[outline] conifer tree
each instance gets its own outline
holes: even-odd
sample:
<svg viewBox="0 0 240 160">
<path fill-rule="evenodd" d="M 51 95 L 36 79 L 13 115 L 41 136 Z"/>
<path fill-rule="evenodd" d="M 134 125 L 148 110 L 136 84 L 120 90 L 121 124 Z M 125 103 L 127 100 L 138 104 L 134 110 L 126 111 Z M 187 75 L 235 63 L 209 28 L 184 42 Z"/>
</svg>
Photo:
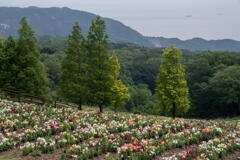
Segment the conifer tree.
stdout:
<svg viewBox="0 0 240 160">
<path fill-rule="evenodd" d="M 190 103 L 188 98 L 189 94 L 186 80 L 185 79 L 185 71 L 182 64 L 181 63 L 181 53 L 179 49 L 174 46 L 173 47 L 166 49 L 163 54 L 163 61 L 160 66 L 160 72 L 157 78 L 157 88 L 156 93 L 158 98 L 157 107 L 158 111 L 160 111 L 166 113 L 171 113 L 173 118 L 174 118 L 178 115 L 180 115 L 185 112 L 187 112 L 190 106 Z"/>
<path fill-rule="evenodd" d="M 72 33 L 69 35 L 68 40 L 68 47 L 66 52 L 66 56 L 62 64 L 61 86 L 61 92 L 64 97 L 71 102 L 76 103 L 79 105 L 79 109 L 81 110 L 82 108 L 82 104 L 86 103 L 87 93 L 88 92 L 87 85 L 87 70 L 88 66 L 87 61 L 87 57 L 84 43 L 85 43 L 84 37 L 82 35 L 80 26 L 77 22 L 73 27 Z"/>
<path fill-rule="evenodd" d="M 88 63 L 89 61 L 90 66 L 88 72 L 88 87 L 90 92 L 88 97 L 89 97 L 88 101 L 91 105 L 95 105 L 99 107 L 101 113 L 102 111 L 103 113 L 103 107 L 111 104 L 112 92 L 112 88 L 114 84 L 115 80 L 114 74 L 114 70 L 113 66 L 111 62 L 110 55 L 107 50 L 107 35 L 105 29 L 105 22 L 99 17 L 95 17 L 97 18 L 93 20 L 91 25 L 89 31 L 87 38 L 87 50 L 89 59 Z"/>
<path fill-rule="evenodd" d="M 13 37 L 9 36 L 7 40 L 6 39 L 2 45 L 2 48 L 0 52 L 0 86 L 3 88 L 15 89 L 15 87 L 14 87 L 17 82 L 16 81 L 17 70 L 16 61 L 17 61 L 16 56 L 16 43 Z"/>
<path fill-rule="evenodd" d="M 116 80 L 112 89 L 113 95 L 111 96 L 113 96 L 112 100 L 112 104 L 116 112 L 117 108 L 121 107 L 125 105 L 127 101 L 128 100 L 130 99 L 130 95 L 129 94 L 128 89 L 123 83 L 121 80 Z"/>
<path fill-rule="evenodd" d="M 32 29 L 28 24 L 27 20 L 24 16 L 20 21 L 19 37 L 16 48 L 16 65 L 17 73 L 15 82 L 14 86 L 16 90 L 20 90 L 21 91 L 39 96 L 45 96 L 45 95 L 47 91 L 47 80 L 48 82 L 47 76 L 44 65 L 41 63 L 39 49 L 37 45 L 37 41 L 34 35 L 34 31 Z"/>
<path fill-rule="evenodd" d="M 126 101 L 130 98 L 130 96 L 128 92 L 128 88 L 124 85 L 122 81 L 118 79 L 120 74 L 120 67 L 117 56 L 114 53 L 111 57 L 112 65 L 113 65 L 114 73 L 113 71 L 115 81 L 113 86 L 112 89 L 112 104 L 116 112 L 117 108 L 118 108 L 124 105 L 125 105 Z"/>
</svg>

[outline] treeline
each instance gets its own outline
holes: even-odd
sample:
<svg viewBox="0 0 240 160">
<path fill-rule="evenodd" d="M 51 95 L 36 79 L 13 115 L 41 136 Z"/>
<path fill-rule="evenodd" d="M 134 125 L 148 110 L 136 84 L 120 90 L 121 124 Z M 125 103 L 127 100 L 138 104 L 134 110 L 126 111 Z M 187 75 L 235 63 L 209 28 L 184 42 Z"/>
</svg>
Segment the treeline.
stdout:
<svg viewBox="0 0 240 160">
<path fill-rule="evenodd" d="M 195 55 L 193 58 L 186 62 L 187 78 L 188 84 L 190 89 L 190 93 L 193 106 L 188 115 L 202 117 L 219 117 L 236 116 L 240 115 L 240 53 L 226 52 L 216 52 L 208 51 Z"/>
<path fill-rule="evenodd" d="M 217 51 L 193 52 L 183 50 L 183 58 L 182 62 L 185 66 L 187 83 L 189 88 L 189 95 L 191 103 L 191 109 L 184 115 L 188 117 L 214 118 L 219 117 L 228 117 L 240 115 L 239 101 L 240 95 L 239 85 L 240 81 L 240 77 L 238 77 L 240 70 L 238 69 L 240 65 L 240 53 Z M 131 111 L 139 111 L 146 113 L 155 114 L 154 106 L 154 102 L 158 98 L 155 96 L 156 84 L 156 78 L 159 72 L 159 67 L 158 67 L 163 60 L 163 49 L 158 48 L 152 49 L 115 49 L 115 51 L 118 55 L 122 70 L 121 69 L 122 74 L 121 78 L 127 83 L 131 84 L 129 88 L 132 97 L 126 107 Z M 228 71 L 229 67 L 232 72 Z M 233 71 L 232 67 L 236 69 Z"/>
<path fill-rule="evenodd" d="M 60 85 L 60 92 L 63 97 L 70 102 L 75 103 L 79 105 L 79 109 L 82 109 L 82 104 L 89 104 L 93 106 L 98 106 L 101 112 L 103 111 L 103 107 L 111 105 L 115 107 L 121 107 L 129 98 L 128 89 L 122 82 L 119 78 L 120 67 L 116 55 L 109 55 L 107 48 L 107 36 L 105 32 L 105 22 L 98 17 L 91 23 L 88 34 L 86 38 L 82 35 L 80 26 L 77 22 L 73 27 L 73 32 L 68 36 L 66 55 L 62 63 L 62 69 Z"/>
<path fill-rule="evenodd" d="M 96 17 L 92 22 L 86 37 L 82 36 L 80 25 L 77 23 L 73 26 L 72 33 L 68 36 L 63 58 L 58 66 L 60 70 L 54 82 L 54 76 L 49 76 L 52 82 L 52 89 L 56 88 L 55 98 L 61 97 L 68 102 L 78 104 L 80 111 L 83 105 L 99 106 L 99 112 L 103 112 L 103 107 L 113 106 L 115 110 L 119 107 L 124 106 L 127 101 L 130 97 L 128 89 L 120 78 L 120 66 L 116 54 L 109 55 L 108 44 L 108 37 L 105 31 L 105 22 L 100 17 Z M 0 58 L 1 66 L 0 64 L 1 87 L 18 90 L 40 96 L 46 96 L 50 89 L 47 88 L 48 80 L 45 69 L 40 61 L 39 50 L 36 39 L 33 31 L 27 22 L 26 18 L 22 18 L 20 22 L 21 26 L 19 30 L 19 39 L 16 40 L 10 37 L 1 45 Z M 164 57 L 157 83 L 158 87 L 157 92 L 157 98 L 156 108 L 163 113 L 171 113 L 173 118 L 186 112 L 189 108 L 188 93 L 188 89 L 185 77 L 185 71 L 181 63 L 181 54 L 179 49 L 173 47 L 165 50 L 163 57 Z M 138 87 L 134 90 L 133 82 L 131 86 L 131 80 L 126 75 L 125 83 L 132 87 L 132 94 Z M 55 48 L 46 48 L 42 51 L 48 51 L 51 55 Z M 138 97 L 139 93 L 135 92 L 134 98 Z M 151 102 L 155 105 L 155 100 Z M 52 68 L 46 70 L 49 72 Z M 144 86 L 143 90 L 148 87 Z M 47 69 L 50 66 L 46 65 Z"/>
<path fill-rule="evenodd" d="M 34 36 L 34 32 L 28 24 L 26 18 L 22 18 L 20 22 L 21 26 L 18 31 L 20 37 L 16 40 L 11 36 L 7 38 L 4 42 L 0 41 L 0 88 L 7 88 L 22 91 L 30 94 L 42 96 L 46 94 L 49 90 L 47 86 L 48 80 L 43 63 L 39 60 L 40 56 L 39 49 L 37 45 L 37 40 Z"/>
<path fill-rule="evenodd" d="M 236 70 L 231 75 L 223 74 L 226 76 L 220 80 L 212 81 L 217 73 L 219 74 L 229 67 L 238 67 L 240 64 L 240 53 L 217 51 L 194 52 L 186 50 L 182 50 L 183 54 L 182 62 L 185 66 L 187 83 L 189 88 L 189 95 L 191 103 L 191 109 L 184 115 L 187 117 L 195 117 L 208 118 L 237 116 L 240 115 L 239 102 L 238 102 L 240 91 L 237 87 L 239 86 L 240 78 L 236 77 L 240 70 Z M 121 68 L 120 78 L 129 89 L 130 99 L 124 107 L 127 111 L 134 112 L 138 112 L 152 114 L 158 114 L 155 109 L 155 103 L 157 99 L 155 92 L 156 88 L 156 78 L 159 72 L 159 67 L 164 58 L 162 56 L 164 49 L 160 48 L 147 48 L 127 43 L 110 42 L 108 47 L 111 54 L 113 51 L 118 57 Z M 56 73 L 59 73 L 61 69 L 58 67 L 62 58 L 64 57 L 64 48 L 59 48 L 64 45 L 57 46 L 61 43 L 64 44 L 64 38 L 50 37 L 45 36 L 40 38 L 41 49 L 48 48 L 55 48 L 55 53 L 42 53 L 42 61 L 47 67 L 49 75 L 53 76 L 52 81 L 54 88 L 57 88 L 58 79 Z M 46 44 L 47 41 L 51 41 L 51 45 Z M 224 80 L 234 78 L 230 81 L 226 81 Z M 53 71 L 59 71 L 57 72 L 51 72 Z M 229 87 L 225 87 L 226 84 Z"/>
<path fill-rule="evenodd" d="M 61 62 L 61 71 L 58 76 L 58 82 L 59 88 L 56 95 L 64 98 L 68 102 L 74 103 L 79 105 L 79 109 L 82 109 L 82 105 L 87 105 L 98 106 L 101 113 L 103 110 L 104 106 L 122 107 L 129 98 L 128 89 L 119 78 L 120 71 L 120 67 L 117 56 L 109 54 L 107 48 L 107 36 L 105 32 L 105 23 L 100 17 L 96 17 L 96 19 L 92 21 L 87 37 L 83 37 L 79 24 L 77 23 L 73 26 L 73 30 L 67 40 L 67 46 L 63 60 Z M 26 18 L 22 18 L 20 22 L 21 26 L 19 30 L 19 38 L 16 40 L 10 37 L 0 45 L 0 87 L 7 88 L 29 93 L 47 98 L 51 98 L 53 96 L 47 94 L 50 92 L 48 80 L 45 68 L 40 60 L 39 48 L 37 46 L 37 42 L 33 31 L 27 22 Z"/>
<path fill-rule="evenodd" d="M 95 105 L 100 107 L 98 108 L 113 106 L 117 108 L 131 112 L 142 113 L 168 115 L 181 115 L 182 111 L 187 113 L 182 116 L 193 117 L 210 118 L 232 116 L 240 115 L 240 91 L 239 87 L 240 79 L 239 75 L 240 53 L 224 52 L 192 52 L 185 50 L 182 51 L 183 59 L 179 50 L 173 47 L 168 49 L 156 48 L 151 49 L 128 43 L 108 42 L 105 32 L 104 23 L 101 19 L 96 19 L 89 30 L 89 34 L 85 37 L 82 36 L 80 26 L 75 24 L 72 32 L 68 38 L 59 36 L 43 36 L 38 38 L 39 49 L 36 43 L 36 37 L 33 43 L 19 43 L 21 35 L 19 31 L 19 39 L 15 40 L 10 37 L 1 44 L 0 51 L 1 71 L 8 71 L 5 73 L 1 72 L 1 86 L 7 84 L 10 80 L 13 82 L 19 82 L 6 77 L 14 77 L 12 73 L 17 75 L 18 71 L 12 72 L 10 68 L 19 68 L 19 70 L 27 70 L 22 68 L 9 65 L 2 65 L 3 59 L 6 64 L 10 63 L 14 66 L 20 60 L 12 55 L 20 54 L 17 48 L 24 47 L 24 44 L 31 44 L 40 59 L 36 68 L 42 68 L 46 72 L 39 75 L 44 75 L 44 84 L 48 84 L 43 87 L 42 91 L 33 91 L 30 89 L 14 87 L 10 85 L 6 85 L 6 87 L 33 93 L 38 95 L 41 94 L 54 99 L 61 99 L 78 104 L 80 109 L 82 104 Z M 167 52 L 178 57 L 177 61 L 171 60 L 167 63 L 168 59 Z M 9 41 L 14 41 L 14 47 L 6 47 Z M 169 84 L 182 86 L 169 89 Z M 167 80 L 169 74 L 173 75 Z M 172 67 L 166 67 L 168 63 Z M 40 67 L 43 63 L 45 67 Z M 41 88 L 39 83 L 37 88 Z"/>
</svg>

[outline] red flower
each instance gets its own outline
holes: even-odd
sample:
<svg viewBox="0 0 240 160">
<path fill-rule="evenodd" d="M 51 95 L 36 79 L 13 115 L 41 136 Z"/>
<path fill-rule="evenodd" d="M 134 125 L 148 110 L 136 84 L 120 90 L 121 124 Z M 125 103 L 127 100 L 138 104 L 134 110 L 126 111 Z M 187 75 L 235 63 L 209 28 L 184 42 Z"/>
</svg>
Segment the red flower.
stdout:
<svg viewBox="0 0 240 160">
<path fill-rule="evenodd" d="M 11 108 L 11 111 L 15 113 L 19 113 L 17 109 L 15 108 Z"/>
<path fill-rule="evenodd" d="M 140 147 L 142 148 L 140 149 L 145 150 L 145 147 L 143 146 Z"/>
<path fill-rule="evenodd" d="M 126 133 L 124 137 L 129 140 L 130 140 L 130 138 Z"/>
<path fill-rule="evenodd" d="M 193 151 L 192 150 L 188 150 L 187 153 L 189 155 L 193 155 Z"/>
<path fill-rule="evenodd" d="M 74 119 L 70 119 L 69 122 L 74 122 L 75 120 Z"/>
<path fill-rule="evenodd" d="M 110 137 L 107 139 L 111 142 L 116 139 L 114 137 Z"/>
</svg>

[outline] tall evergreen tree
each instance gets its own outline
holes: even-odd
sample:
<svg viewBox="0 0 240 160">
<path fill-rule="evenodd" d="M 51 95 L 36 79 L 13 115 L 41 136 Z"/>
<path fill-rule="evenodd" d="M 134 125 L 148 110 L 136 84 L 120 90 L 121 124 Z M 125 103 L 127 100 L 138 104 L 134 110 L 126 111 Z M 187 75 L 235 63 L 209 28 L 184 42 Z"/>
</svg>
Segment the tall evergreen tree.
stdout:
<svg viewBox="0 0 240 160">
<path fill-rule="evenodd" d="M 115 79 L 114 86 L 113 84 L 112 91 L 112 104 L 116 112 L 117 108 L 118 108 L 124 105 L 125 105 L 126 101 L 130 98 L 130 96 L 128 92 L 128 88 L 125 86 L 121 80 L 119 80 L 120 71 L 120 67 L 117 56 L 114 53 L 111 57 L 112 65 L 113 65 L 112 67 L 114 70 L 113 74 Z"/>
<path fill-rule="evenodd" d="M 36 95 L 41 96 L 45 96 L 45 94 L 47 90 L 47 81 L 48 81 L 46 73 L 44 66 L 40 61 L 40 58 L 39 49 L 37 45 L 37 41 L 34 35 L 34 31 L 32 29 L 28 24 L 27 20 L 25 17 L 20 20 L 20 24 L 21 26 L 18 32 L 19 32 L 19 38 L 17 42 L 16 53 L 16 64 L 18 72 L 16 76 L 16 78 L 14 86 L 16 90 L 18 90 Z"/>
<path fill-rule="evenodd" d="M 13 37 L 9 36 L 7 40 L 5 40 L 2 46 L 2 51 L 0 54 L 0 86 L 3 88 L 15 89 L 15 87 L 14 87 L 17 82 L 16 81 L 17 70 L 16 61 L 17 63 L 16 54 L 16 43 Z"/>
<path fill-rule="evenodd" d="M 66 56 L 62 64 L 61 86 L 61 92 L 62 94 L 66 99 L 79 105 L 79 109 L 82 109 L 82 104 L 86 103 L 86 96 L 88 91 L 87 86 L 87 68 L 88 68 L 86 51 L 85 48 L 84 44 L 85 42 L 84 38 L 81 33 L 81 29 L 78 23 L 74 24 L 72 33 L 69 35 L 68 40 L 68 47 L 66 52 Z"/>
<path fill-rule="evenodd" d="M 96 19 L 92 21 L 87 38 L 88 38 L 87 43 L 87 49 L 89 58 L 89 62 L 90 66 L 88 72 L 88 85 L 90 93 L 88 97 L 89 97 L 88 101 L 91 105 L 95 105 L 99 107 L 101 113 L 103 111 L 103 107 L 111 104 L 112 92 L 112 88 L 114 84 L 115 80 L 114 74 L 114 70 L 113 66 L 111 62 L 110 55 L 107 50 L 107 35 L 105 29 L 105 23 L 100 17 L 96 17 Z"/>
<path fill-rule="evenodd" d="M 178 115 L 180 115 L 188 110 L 190 106 L 190 103 L 188 98 L 189 94 L 186 80 L 185 79 L 185 71 L 182 64 L 181 63 L 181 51 L 177 48 L 174 45 L 173 47 L 166 49 L 163 54 L 163 61 L 160 66 L 160 72 L 157 78 L 157 88 L 156 93 L 158 98 L 157 107 L 158 111 L 164 112 L 167 113 L 171 113 L 173 118 L 174 118 Z"/>
</svg>

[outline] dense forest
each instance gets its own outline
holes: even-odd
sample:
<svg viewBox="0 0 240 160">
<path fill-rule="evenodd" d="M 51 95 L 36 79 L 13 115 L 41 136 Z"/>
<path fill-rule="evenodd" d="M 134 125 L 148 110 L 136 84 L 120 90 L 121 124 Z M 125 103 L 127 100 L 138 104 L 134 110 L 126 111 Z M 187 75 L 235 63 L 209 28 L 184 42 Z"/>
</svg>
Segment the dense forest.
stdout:
<svg viewBox="0 0 240 160">
<path fill-rule="evenodd" d="M 189 88 L 189 94 L 191 109 L 182 116 L 189 117 L 211 118 L 222 117 L 235 116 L 240 114 L 240 53 L 231 52 L 215 51 L 194 52 L 186 50 L 181 50 L 183 58 L 181 62 L 186 73 L 186 83 Z M 33 36 L 34 31 L 24 32 L 27 26 L 25 21 L 21 21 L 22 27 L 19 31 L 19 39 L 16 40 L 11 37 L 1 42 L 0 61 L 1 62 L 0 83 L 2 87 L 11 88 L 6 81 L 6 79 L 11 80 L 12 74 L 17 74 L 20 82 L 25 76 L 16 72 L 20 72 L 14 64 L 21 66 L 32 64 L 32 67 L 39 71 L 46 69 L 47 75 L 43 74 L 37 75 L 33 72 L 29 71 L 36 77 L 33 84 L 25 84 L 16 88 L 27 92 L 31 90 L 33 94 L 40 95 L 45 92 L 47 98 L 57 100 L 63 100 L 70 99 L 60 95 L 61 89 L 63 67 L 62 63 L 69 57 L 68 53 L 71 52 L 69 37 L 57 36 L 42 36 L 35 39 Z M 118 109 L 129 112 L 153 114 L 159 114 L 156 110 L 156 102 L 158 98 L 156 91 L 157 87 L 156 84 L 160 66 L 164 60 L 163 53 L 167 50 L 163 48 L 148 48 L 129 43 L 108 41 L 105 38 L 101 43 L 107 50 L 111 57 L 117 56 L 120 65 L 119 79 L 117 74 L 114 78 L 120 80 L 121 85 L 125 84 L 130 95 L 124 107 Z M 16 54 L 21 60 L 21 54 L 30 51 L 42 60 L 38 62 L 35 58 L 27 56 L 20 61 L 15 59 L 10 59 Z M 88 45 L 94 45 L 96 37 L 88 35 L 87 39 Z M 32 89 L 34 85 L 41 85 L 43 82 L 47 84 L 48 88 L 41 88 L 37 90 Z M 30 43 L 31 47 L 24 51 L 20 48 Z M 95 47 L 103 49 L 103 53 L 105 53 L 104 47 L 97 46 L 89 46 L 90 50 Z M 16 71 L 8 74 L 2 71 L 7 69 Z M 7 63 L 13 65 L 3 65 L 6 60 L 4 56 L 8 56 Z M 114 58 L 110 58 L 115 65 L 118 66 L 117 62 Z M 95 64 L 93 58 L 90 63 Z M 111 103 L 106 103 L 107 106 L 111 106 Z M 78 103 L 76 100 L 69 100 Z M 168 116 L 167 113 L 160 113 Z M 78 52 L 82 52 L 81 47 Z M 101 55 L 107 57 L 109 55 Z M 105 70 L 111 70 L 111 66 L 110 68 Z M 116 68 L 114 72 L 118 72 Z M 94 56 L 94 51 L 91 55 Z M 80 36 L 79 38 L 85 38 Z"/>
<path fill-rule="evenodd" d="M 185 116 L 208 118 L 211 118 L 221 116 L 235 116 L 240 114 L 240 105 L 239 101 L 240 97 L 240 92 L 239 88 L 240 82 L 240 77 L 238 77 L 240 61 L 240 53 L 233 52 L 213 51 L 195 52 L 186 50 L 182 50 L 183 56 L 183 63 L 185 64 L 186 76 L 190 92 L 190 96 L 192 108 L 190 110 Z M 159 66 L 162 60 L 162 54 L 165 48 L 148 48 L 129 43 L 121 42 L 109 42 L 109 46 L 108 46 L 110 53 L 114 53 L 118 56 L 121 67 L 121 78 L 123 81 L 129 88 L 131 94 L 131 98 L 125 106 L 126 111 L 155 114 L 154 106 L 155 102 L 156 77 L 159 72 Z M 41 60 L 45 65 L 51 81 L 51 88 L 57 91 L 60 71 L 61 69 L 60 65 L 64 55 L 64 50 L 66 46 L 65 39 L 66 38 L 57 36 L 53 37 L 49 36 L 38 37 L 41 50 Z"/>
</svg>

